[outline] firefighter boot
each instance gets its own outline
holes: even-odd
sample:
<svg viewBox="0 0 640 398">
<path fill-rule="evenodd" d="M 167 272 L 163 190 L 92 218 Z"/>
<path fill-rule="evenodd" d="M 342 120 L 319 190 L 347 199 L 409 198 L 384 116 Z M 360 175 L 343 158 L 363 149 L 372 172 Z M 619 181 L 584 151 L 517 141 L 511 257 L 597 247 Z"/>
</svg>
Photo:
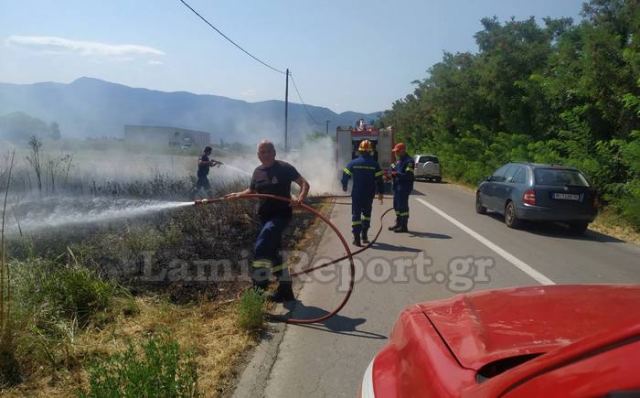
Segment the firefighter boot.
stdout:
<svg viewBox="0 0 640 398">
<path fill-rule="evenodd" d="M 396 229 L 400 228 L 401 222 L 400 224 L 400 220 L 397 216 L 396 220 L 395 225 L 392 226 L 387 229 L 390 231 L 394 231 L 394 233 Z"/>
<path fill-rule="evenodd" d="M 361 235 L 362 243 L 365 244 L 365 245 L 370 243 L 367 232 L 368 232 L 368 229 L 363 229 Z"/>
<path fill-rule="evenodd" d="M 408 229 L 408 217 L 403 217 L 403 218 L 400 223 L 399 227 L 394 230 L 394 232 L 400 233 L 404 233 L 409 232 Z"/>
<path fill-rule="evenodd" d="M 276 292 L 269 296 L 269 300 L 273 302 L 279 302 L 277 303 L 296 300 L 292 288 L 292 283 L 289 281 L 280 281 L 277 288 Z"/>
<path fill-rule="evenodd" d="M 361 247 L 361 242 L 360 235 L 359 233 L 355 233 L 353 234 L 354 238 L 352 243 L 356 246 Z"/>
</svg>

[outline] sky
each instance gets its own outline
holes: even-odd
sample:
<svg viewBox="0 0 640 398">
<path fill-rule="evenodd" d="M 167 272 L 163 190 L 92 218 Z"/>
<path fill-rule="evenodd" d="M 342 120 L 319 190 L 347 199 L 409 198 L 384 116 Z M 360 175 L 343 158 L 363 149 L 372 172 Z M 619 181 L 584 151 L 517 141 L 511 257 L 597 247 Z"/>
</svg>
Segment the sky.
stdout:
<svg viewBox="0 0 640 398">
<path fill-rule="evenodd" d="M 426 79 L 429 68 L 441 60 L 444 52 L 478 52 L 473 35 L 482 29 L 481 18 L 496 16 L 501 21 L 526 19 L 532 16 L 541 23 L 543 17 L 572 17 L 576 22 L 580 20 L 581 0 L 338 0 L 331 1 L 290 0 L 184 0 L 223 33 L 253 55 L 279 71 L 290 70 L 295 84 L 289 83 L 289 101 L 325 107 L 339 113 L 346 111 L 370 113 L 384 110 L 413 91 L 412 81 Z M 48 81 L 68 83 L 84 75 L 130 86 L 165 91 L 182 91 L 223 96 L 247 101 L 284 100 L 286 75 L 270 69 L 245 54 L 209 27 L 178 0 L 0 0 L 0 82 L 21 84 Z"/>
</svg>

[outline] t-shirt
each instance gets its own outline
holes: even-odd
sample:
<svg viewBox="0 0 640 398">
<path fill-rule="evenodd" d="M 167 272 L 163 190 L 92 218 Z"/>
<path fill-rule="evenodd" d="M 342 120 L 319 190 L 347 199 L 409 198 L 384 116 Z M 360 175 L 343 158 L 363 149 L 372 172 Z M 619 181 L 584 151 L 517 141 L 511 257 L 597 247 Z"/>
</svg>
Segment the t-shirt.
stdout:
<svg viewBox="0 0 640 398">
<path fill-rule="evenodd" d="M 197 172 L 197 176 L 200 177 L 205 177 L 208 175 L 210 167 L 209 161 L 209 156 L 205 154 L 204 154 L 198 159 L 202 162 L 207 162 L 207 164 L 201 164 L 199 163 Z"/>
<path fill-rule="evenodd" d="M 291 183 L 301 177 L 297 170 L 291 165 L 283 161 L 276 160 L 274 164 L 270 167 L 259 166 L 254 170 L 250 185 L 250 189 L 262 194 L 270 194 L 287 198 L 291 198 Z M 262 219 L 269 219 L 275 217 L 289 217 L 293 214 L 290 204 L 286 202 L 273 199 L 263 199 L 260 204 L 258 213 Z"/>
</svg>

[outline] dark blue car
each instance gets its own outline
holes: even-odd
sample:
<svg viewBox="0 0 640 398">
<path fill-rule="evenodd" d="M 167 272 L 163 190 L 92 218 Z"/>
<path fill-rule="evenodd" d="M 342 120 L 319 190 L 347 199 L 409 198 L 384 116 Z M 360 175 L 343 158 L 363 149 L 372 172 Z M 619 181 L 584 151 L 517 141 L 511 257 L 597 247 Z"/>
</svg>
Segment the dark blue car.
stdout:
<svg viewBox="0 0 640 398">
<path fill-rule="evenodd" d="M 505 224 L 511 228 L 518 228 L 523 220 L 536 221 L 550 221 L 567 223 L 573 232 L 584 233 L 597 214 L 597 193 L 590 185 L 584 175 L 575 168 L 553 165 L 525 163 L 508 163 L 497 170 L 489 177 L 479 185 L 476 194 L 476 212 L 483 215 L 489 210 L 504 214 Z"/>
</svg>

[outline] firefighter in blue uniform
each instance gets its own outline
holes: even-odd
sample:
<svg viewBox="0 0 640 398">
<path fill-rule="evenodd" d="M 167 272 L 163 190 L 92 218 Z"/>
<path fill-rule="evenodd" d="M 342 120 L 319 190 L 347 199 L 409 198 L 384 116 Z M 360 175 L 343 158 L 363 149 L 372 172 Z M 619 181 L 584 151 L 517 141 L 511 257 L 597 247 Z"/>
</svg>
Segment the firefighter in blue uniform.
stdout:
<svg viewBox="0 0 640 398">
<path fill-rule="evenodd" d="M 368 140 L 363 140 L 360 144 L 358 149 L 360 156 L 354 159 L 343 169 L 342 182 L 343 191 L 347 191 L 348 180 L 353 177 L 352 195 L 352 230 L 354 238 L 353 244 L 360 247 L 362 243 L 367 244 L 369 243 L 367 232 L 370 226 L 373 199 L 377 189 L 379 202 L 383 203 L 383 194 L 384 190 L 383 181 L 383 173 L 377 161 L 375 161 L 371 155 L 372 149 L 372 143 Z"/>
<path fill-rule="evenodd" d="M 399 143 L 394 146 L 393 151 L 396 156 L 396 162 L 392 166 L 393 190 L 393 204 L 396 215 L 396 224 L 388 229 L 396 232 L 408 232 L 409 206 L 409 196 L 413 189 L 414 177 L 414 168 L 415 164 L 413 158 L 406 153 L 406 147 L 404 143 Z"/>
</svg>

